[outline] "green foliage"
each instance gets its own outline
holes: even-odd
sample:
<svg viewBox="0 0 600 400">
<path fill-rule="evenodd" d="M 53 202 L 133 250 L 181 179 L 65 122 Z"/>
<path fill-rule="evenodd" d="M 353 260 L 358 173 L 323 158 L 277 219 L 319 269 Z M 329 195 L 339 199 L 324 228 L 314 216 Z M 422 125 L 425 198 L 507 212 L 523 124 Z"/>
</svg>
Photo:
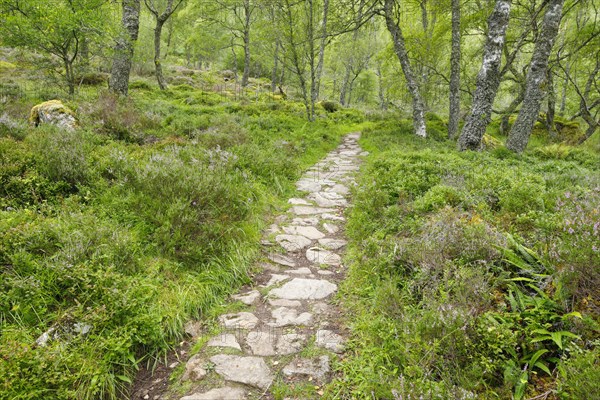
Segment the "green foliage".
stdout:
<svg viewBox="0 0 600 400">
<path fill-rule="evenodd" d="M 335 121 L 325 118 L 307 125 L 301 105 L 287 104 L 276 110 L 267 103 L 206 105 L 207 101 L 190 104 L 184 99 L 203 96 L 202 92 L 179 87 L 168 93 L 135 88 L 127 101 L 102 92 L 76 104 L 83 128 L 70 133 L 51 126 L 27 128 L 8 113 L 2 120 L 10 129 L 0 137 L 0 386 L 0 398 L 113 399 L 124 397 L 140 362 L 157 362 L 168 349 L 182 339 L 184 323 L 191 319 L 204 317 L 231 292 L 247 281 L 247 272 L 258 255 L 259 234 L 265 214 L 294 192 L 293 183 L 303 169 L 314 163 L 337 144 L 341 135 L 354 128 L 341 118 Z M 45 347 L 35 342 L 46 331 L 50 338 Z M 15 140 L 14 123 L 23 131 Z"/>
<path fill-rule="evenodd" d="M 572 387 L 555 372 L 569 365 L 571 377 L 590 369 L 589 358 L 568 365 L 573 349 L 597 338 L 598 315 L 594 299 L 598 298 L 596 274 L 585 266 L 598 265 L 598 253 L 592 250 L 598 239 L 593 227 L 598 221 L 596 179 L 599 167 L 569 158 L 549 160 L 536 151 L 517 157 L 498 148 L 489 152 L 456 153 L 453 143 L 419 140 L 412 135 L 409 123 L 384 120 L 363 131 L 362 146 L 372 153 L 357 188 L 347 227 L 350 242 L 346 261 L 350 268 L 349 277 L 342 287 L 342 297 L 353 334 L 348 355 L 339 367 L 340 378 L 327 389 L 331 398 L 528 398 L 562 385 L 565 393 L 586 387 L 594 391 L 594 384 L 575 379 Z M 594 344 L 581 353 L 598 352 Z"/>
</svg>

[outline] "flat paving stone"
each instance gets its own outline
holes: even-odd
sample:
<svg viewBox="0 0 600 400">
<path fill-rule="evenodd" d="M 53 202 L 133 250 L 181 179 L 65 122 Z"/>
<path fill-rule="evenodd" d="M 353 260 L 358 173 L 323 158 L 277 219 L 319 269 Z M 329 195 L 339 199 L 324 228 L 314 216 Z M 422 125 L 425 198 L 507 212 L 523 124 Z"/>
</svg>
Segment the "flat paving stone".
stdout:
<svg viewBox="0 0 600 400">
<path fill-rule="evenodd" d="M 288 377 L 311 377 L 320 381 L 323 381 L 327 376 L 330 371 L 329 357 L 325 355 L 316 360 L 308 359 L 298 359 L 294 360 L 283 368 L 282 373 Z"/>
<path fill-rule="evenodd" d="M 337 289 L 337 285 L 326 280 L 299 278 L 295 278 L 278 288 L 273 289 L 268 293 L 272 296 L 283 299 L 294 300 L 307 300 L 322 299 L 327 297 L 334 293 Z"/>
<path fill-rule="evenodd" d="M 255 330 L 250 332 L 249 332 L 246 338 L 246 343 L 250 348 L 253 355 L 260 356 L 272 356 L 277 354 L 275 348 L 275 343 L 277 338 L 271 330 Z"/>
<path fill-rule="evenodd" d="M 311 262 L 317 264 L 322 264 L 334 266 L 339 266 L 341 263 L 341 258 L 339 255 L 332 252 L 328 250 L 322 249 L 318 247 L 311 247 L 306 252 L 306 258 Z"/>
<path fill-rule="evenodd" d="M 328 191 L 340 194 L 341 195 L 346 195 L 350 193 L 350 189 L 346 186 L 341 184 L 337 184 L 332 187 L 327 189 L 327 191 Z"/>
<path fill-rule="evenodd" d="M 328 213 L 334 212 L 336 210 L 329 208 L 316 207 L 306 206 L 295 206 L 291 208 L 291 212 L 297 215 L 310 215 Z"/>
<path fill-rule="evenodd" d="M 292 223 L 292 224 L 296 225 L 307 226 L 314 226 L 318 225 L 319 221 L 319 217 L 307 217 L 303 218 L 293 218 Z"/>
<path fill-rule="evenodd" d="M 255 303 L 260 297 L 260 292 L 257 291 L 257 290 L 253 290 L 247 293 L 232 296 L 233 299 L 241 302 L 247 305 L 251 305 Z"/>
<path fill-rule="evenodd" d="M 329 223 L 327 223 L 327 222 L 323 224 L 323 227 L 328 233 L 333 234 L 334 234 L 338 232 L 340 228 L 337 225 Z"/>
<path fill-rule="evenodd" d="M 312 200 L 314 200 L 319 207 L 333 207 L 346 206 L 348 202 L 344 199 L 330 199 L 325 196 L 320 192 L 313 193 L 308 197 Z"/>
<path fill-rule="evenodd" d="M 313 204 L 304 199 L 298 198 L 290 198 L 288 201 L 289 204 L 296 205 L 311 205 Z"/>
<path fill-rule="evenodd" d="M 322 215 L 321 213 L 321 218 L 326 220 L 339 221 L 345 221 L 345 218 L 341 216 L 335 214 L 329 213 L 323 213 Z"/>
<path fill-rule="evenodd" d="M 274 378 L 273 374 L 265 362 L 263 358 L 247 356 L 245 357 L 219 354 L 210 358 L 210 360 L 215 366 L 215 372 L 228 381 L 238 382 L 259 388 L 265 390 L 270 386 Z"/>
<path fill-rule="evenodd" d="M 318 240 L 319 244 L 323 246 L 325 249 L 332 250 L 336 250 L 341 248 L 347 245 L 347 241 L 342 239 L 323 238 Z"/>
<path fill-rule="evenodd" d="M 306 335 L 293 333 L 285 334 L 280 336 L 277 342 L 277 351 L 278 355 L 285 355 L 294 354 L 300 352 L 304 346 L 307 340 Z"/>
<path fill-rule="evenodd" d="M 286 274 L 301 275 L 308 275 L 312 274 L 312 272 L 309 268 L 305 267 L 301 267 L 303 268 L 293 269 L 295 270 L 289 270 L 285 271 Z"/>
<path fill-rule="evenodd" d="M 320 191 L 322 186 L 314 180 L 310 179 L 311 180 L 301 180 L 296 183 L 296 186 L 299 191 L 310 192 L 316 192 Z"/>
<path fill-rule="evenodd" d="M 227 333 L 221 334 L 216 336 L 209 340 L 207 344 L 208 347 L 224 347 L 236 349 L 241 351 L 241 348 L 234 334 Z"/>
<path fill-rule="evenodd" d="M 312 325 L 313 321 L 313 314 L 306 312 L 299 313 L 297 309 L 284 307 L 280 307 L 272 310 L 272 316 L 276 321 L 273 323 L 269 323 L 269 325 L 274 327 L 297 326 L 308 326 Z"/>
<path fill-rule="evenodd" d="M 325 237 L 325 234 L 319 231 L 316 227 L 312 226 L 302 226 L 292 225 L 283 227 L 284 232 L 290 235 L 300 235 L 305 237 L 311 240 L 315 240 L 320 239 Z"/>
<path fill-rule="evenodd" d="M 292 235 L 286 234 L 288 235 L 278 235 L 275 239 L 286 251 L 291 252 L 297 252 L 311 244 L 311 240 L 303 236 L 299 235 Z"/>
<path fill-rule="evenodd" d="M 268 301 L 271 306 L 276 307 L 301 307 L 302 303 L 301 302 L 297 300 L 277 299 L 269 299 Z"/>
<path fill-rule="evenodd" d="M 343 337 L 330 330 L 318 330 L 316 334 L 316 338 L 315 343 L 318 347 L 321 347 L 334 352 L 339 353 L 343 352 L 344 348 L 344 341 Z"/>
<path fill-rule="evenodd" d="M 277 264 L 285 266 L 294 268 L 296 267 L 296 263 L 294 259 L 290 257 L 281 254 L 273 253 L 268 255 L 268 259 L 272 261 Z"/>
<path fill-rule="evenodd" d="M 219 318 L 220 322 L 227 328 L 244 329 L 253 329 L 257 325 L 259 320 L 254 314 L 247 312 L 242 312 L 238 313 L 221 315 Z"/>
<path fill-rule="evenodd" d="M 182 397 L 180 400 L 246 400 L 246 390 L 239 388 L 229 387 L 225 387 L 213 389 L 203 393 L 197 393 L 187 396 Z"/>
<path fill-rule="evenodd" d="M 284 281 L 290 278 L 290 276 L 289 275 L 277 274 L 271 274 L 271 278 L 270 279 L 264 287 L 269 287 L 275 285 Z"/>
</svg>

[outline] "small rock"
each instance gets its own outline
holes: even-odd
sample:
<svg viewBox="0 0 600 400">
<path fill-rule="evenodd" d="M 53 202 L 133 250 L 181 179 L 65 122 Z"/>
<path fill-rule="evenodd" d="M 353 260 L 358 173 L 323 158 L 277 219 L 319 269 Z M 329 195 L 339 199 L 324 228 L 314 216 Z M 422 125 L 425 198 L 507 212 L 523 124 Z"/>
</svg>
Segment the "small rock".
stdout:
<svg viewBox="0 0 600 400">
<path fill-rule="evenodd" d="M 315 303 L 312 308 L 312 311 L 318 314 L 323 314 L 329 312 L 331 307 L 326 303 L 320 302 L 316 303 Z"/>
<path fill-rule="evenodd" d="M 226 355 L 222 355 L 211 356 L 210 361 L 215 364 L 215 371 L 226 380 L 245 384 L 265 390 L 270 386 L 273 381 L 274 377 L 272 373 L 266 364 L 263 358 L 259 357 L 247 357 Z"/>
<path fill-rule="evenodd" d="M 291 362 L 291 363 L 284 367 L 282 371 L 285 376 L 292 377 L 313 377 L 313 378 L 321 381 L 325 379 L 330 370 L 329 360 L 329 356 L 321 356 L 317 362 L 317 360 L 303 359 L 298 359 Z"/>
<path fill-rule="evenodd" d="M 202 331 L 202 325 L 200 321 L 188 321 L 185 325 L 184 329 L 186 333 L 190 336 L 195 338 L 196 337 L 200 336 Z"/>
<path fill-rule="evenodd" d="M 316 334 L 316 346 L 324 348 L 330 350 L 336 353 L 341 353 L 344 349 L 344 339 L 339 335 L 329 330 L 318 330 Z"/>
<path fill-rule="evenodd" d="M 208 347 L 226 347 L 235 349 L 241 351 L 241 348 L 234 334 L 225 333 L 227 334 L 221 334 L 216 336 L 209 340 L 207 344 Z"/>
<path fill-rule="evenodd" d="M 247 312 L 239 312 L 241 313 L 229 314 L 221 315 L 219 318 L 220 322 L 227 328 L 245 329 L 253 329 L 258 323 L 258 318 L 254 314 Z"/>
<path fill-rule="evenodd" d="M 176 368 L 179 364 L 180 363 L 176 361 L 172 363 L 169 366 L 170 369 L 172 369 Z"/>
<path fill-rule="evenodd" d="M 201 380 L 207 375 L 207 371 L 205 368 L 205 361 L 202 359 L 200 354 L 196 354 L 190 358 L 186 364 L 186 370 L 182 377 L 182 381 L 188 381 L 186 380 L 197 381 Z"/>
</svg>

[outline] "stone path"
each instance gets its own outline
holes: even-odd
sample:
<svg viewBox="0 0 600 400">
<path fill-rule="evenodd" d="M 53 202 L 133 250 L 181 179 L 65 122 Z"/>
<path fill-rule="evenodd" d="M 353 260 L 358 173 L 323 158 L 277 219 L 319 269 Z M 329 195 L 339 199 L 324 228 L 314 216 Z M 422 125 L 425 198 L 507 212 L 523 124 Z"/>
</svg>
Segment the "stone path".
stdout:
<svg viewBox="0 0 600 400">
<path fill-rule="evenodd" d="M 298 190 L 305 193 L 304 197 L 289 199 L 290 209 L 288 213 L 277 217 L 275 223 L 266 231 L 263 240 L 265 259 L 261 273 L 256 276 L 254 285 L 233 296 L 233 301 L 240 302 L 240 312 L 221 315 L 219 321 L 223 329 L 222 333 L 210 339 L 199 353 L 188 360 L 183 379 L 190 393 L 179 400 L 280 398 L 293 399 L 319 398 L 322 393 L 321 387 L 330 379 L 332 359 L 344 351 L 344 330 L 337 325 L 338 311 L 332 299 L 345 272 L 341 257 L 346 244 L 343 233 L 344 218 L 343 211 L 348 205 L 347 197 L 363 153 L 357 143 L 360 134 L 354 133 L 346 136 L 338 148 L 306 172 L 297 183 Z"/>
</svg>

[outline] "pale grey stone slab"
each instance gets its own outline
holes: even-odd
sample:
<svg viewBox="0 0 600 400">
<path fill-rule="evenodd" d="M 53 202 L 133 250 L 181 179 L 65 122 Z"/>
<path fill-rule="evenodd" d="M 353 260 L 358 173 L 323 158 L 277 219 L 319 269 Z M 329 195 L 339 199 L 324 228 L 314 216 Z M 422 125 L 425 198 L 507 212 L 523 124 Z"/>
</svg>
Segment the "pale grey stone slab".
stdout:
<svg viewBox="0 0 600 400">
<path fill-rule="evenodd" d="M 266 364 L 263 358 L 259 357 L 247 357 L 227 355 L 222 354 L 211 357 L 210 361 L 215 364 L 215 371 L 226 380 L 245 384 L 265 390 L 270 386 L 274 378 L 273 374 Z"/>
<path fill-rule="evenodd" d="M 326 280 L 297 278 L 294 279 L 284 284 L 282 287 L 271 290 L 270 295 L 278 298 L 290 300 L 306 300 L 323 299 L 334 293 L 337 289 L 337 285 Z"/>
</svg>

